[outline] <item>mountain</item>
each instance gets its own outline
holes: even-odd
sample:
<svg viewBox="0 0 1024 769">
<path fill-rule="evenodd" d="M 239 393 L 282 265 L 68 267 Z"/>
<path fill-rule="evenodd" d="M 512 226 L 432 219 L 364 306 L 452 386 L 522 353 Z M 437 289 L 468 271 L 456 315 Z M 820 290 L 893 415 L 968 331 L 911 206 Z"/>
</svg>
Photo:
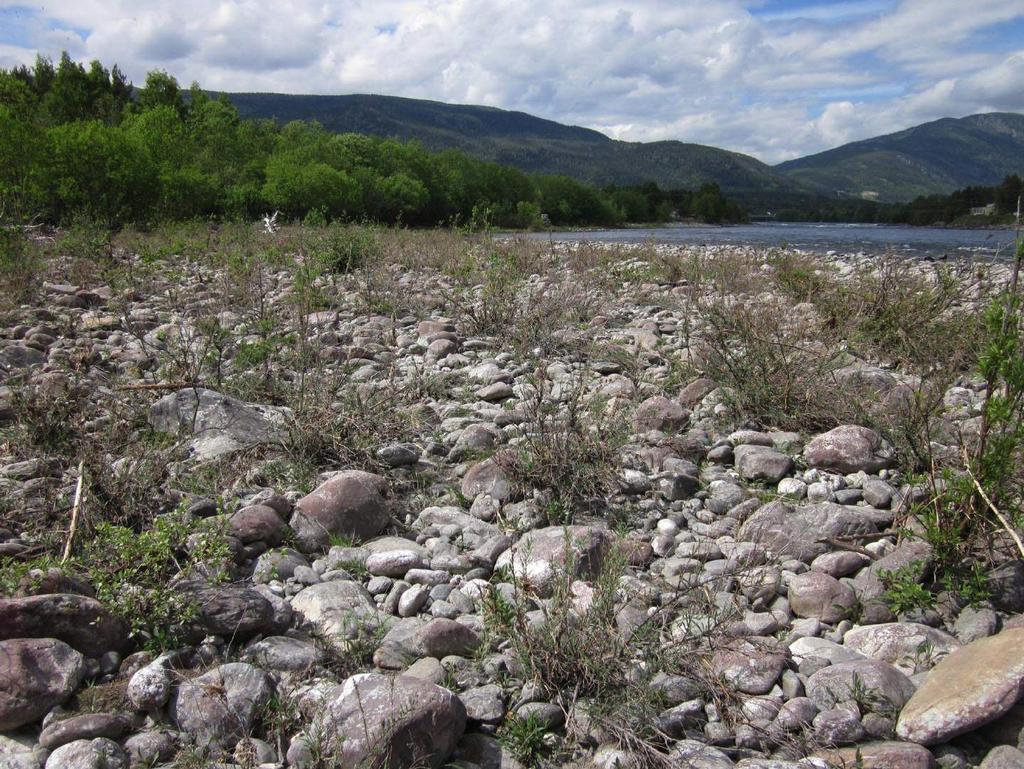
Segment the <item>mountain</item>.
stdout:
<svg viewBox="0 0 1024 769">
<path fill-rule="evenodd" d="M 816 198 L 867 198 L 885 201 L 906 201 L 923 194 L 946 193 L 968 186 L 998 184 L 1008 173 L 1024 172 L 1024 115 L 1003 112 L 975 115 L 959 119 L 945 118 L 888 135 L 860 141 L 772 167 L 746 155 L 703 145 L 673 141 L 643 143 L 614 140 L 597 131 L 496 108 L 374 95 L 317 96 L 258 93 L 228 93 L 228 97 L 244 118 L 270 118 L 282 123 L 294 120 L 315 120 L 331 131 L 365 133 L 420 142 L 433 150 L 456 148 L 476 157 L 533 172 L 563 174 L 597 185 L 633 185 L 653 181 L 663 188 L 696 188 L 709 181 L 719 184 L 728 196 L 752 210 L 807 203 Z"/>
<path fill-rule="evenodd" d="M 870 196 L 874 192 L 881 201 L 905 201 L 920 195 L 949 192 L 968 186 L 993 186 L 1010 173 L 1024 173 L 1024 115 L 1012 113 L 986 113 L 957 119 L 944 118 L 895 133 L 852 143 L 820 153 L 780 164 L 774 168 L 791 179 L 822 194 L 846 197 Z"/>
<path fill-rule="evenodd" d="M 707 146 L 671 141 L 644 143 L 617 141 L 591 129 L 568 126 L 519 112 L 491 108 L 376 95 L 315 96 L 247 93 L 228 93 L 228 97 L 243 118 L 271 118 L 283 124 L 292 120 L 315 120 L 331 131 L 365 133 L 421 142 L 425 147 L 437 150 L 455 148 L 479 158 L 533 172 L 567 175 L 597 185 L 632 185 L 653 181 L 663 188 L 696 188 L 707 182 L 719 183 L 726 195 L 749 207 L 760 207 L 781 199 L 802 199 L 808 197 L 800 185 L 753 157 Z"/>
</svg>

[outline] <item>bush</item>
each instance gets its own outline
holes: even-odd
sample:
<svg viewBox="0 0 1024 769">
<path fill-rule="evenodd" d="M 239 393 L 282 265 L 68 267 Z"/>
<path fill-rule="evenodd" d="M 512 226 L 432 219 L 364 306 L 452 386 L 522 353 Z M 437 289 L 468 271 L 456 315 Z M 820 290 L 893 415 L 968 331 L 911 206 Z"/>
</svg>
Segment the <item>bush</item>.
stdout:
<svg viewBox="0 0 1024 769">
<path fill-rule="evenodd" d="M 156 649 L 174 648 L 190 634 L 189 623 L 196 617 L 198 606 L 183 594 L 176 582 L 201 569 L 205 579 L 224 574 L 223 565 L 230 562 L 228 546 L 221 532 L 214 530 L 196 533 L 189 516 L 181 511 L 156 518 L 151 529 L 140 531 L 108 523 L 100 523 L 81 553 L 61 564 L 60 568 L 80 576 L 94 588 L 97 599 L 127 624 L 135 638 Z M 53 558 L 44 557 L 33 561 L 19 562 L 10 559 L 0 560 L 0 592 L 12 593 L 33 569 L 49 569 L 57 564 Z"/>
<path fill-rule="evenodd" d="M 561 400 L 551 396 L 554 384 L 539 371 L 533 382 L 534 393 L 525 406 L 527 418 L 522 439 L 511 451 L 500 454 L 500 461 L 522 496 L 539 489 L 546 500 L 546 517 L 553 524 L 571 523 L 579 512 L 601 508 L 606 497 L 616 490 L 619 450 L 625 442 L 627 431 L 617 417 L 606 412 L 604 401 L 587 402 L 583 382 L 561 382 Z"/>
<path fill-rule="evenodd" d="M 755 299 L 745 302 L 709 299 L 701 305 L 701 327 L 695 331 L 697 356 L 706 375 L 727 389 L 727 401 L 737 417 L 751 420 L 763 426 L 787 430 L 824 430 L 856 420 L 858 409 L 849 393 L 845 393 L 834 373 L 844 362 L 841 349 L 815 319 L 786 317 L 789 310 L 784 304 L 768 299 Z"/>
<path fill-rule="evenodd" d="M 1007 559 L 1024 558 L 1024 516 L 1021 512 L 1024 498 L 1024 344 L 1021 338 L 1023 318 L 1017 275 L 1024 259 L 1024 242 L 1019 242 L 1014 273 L 1004 292 L 990 301 L 981 321 L 981 352 L 977 363 L 987 388 L 977 437 L 963 441 L 959 466 L 954 460 L 931 457 L 923 486 L 928 492 L 924 501 L 914 506 L 915 532 L 932 546 L 932 586 L 953 592 L 966 602 L 975 603 L 988 597 L 985 568 Z"/>
<path fill-rule="evenodd" d="M 39 250 L 38 246 L 31 240 L 27 228 L 21 225 L 7 224 L 0 221 L 0 288 L 8 301 L 15 302 L 28 297 L 37 289 L 42 277 Z"/>
<path fill-rule="evenodd" d="M 321 241 L 316 247 L 316 259 L 328 273 L 345 274 L 376 264 L 382 255 L 382 250 L 378 234 L 373 228 L 365 226 L 352 226 L 332 225 L 324 233 Z"/>
</svg>

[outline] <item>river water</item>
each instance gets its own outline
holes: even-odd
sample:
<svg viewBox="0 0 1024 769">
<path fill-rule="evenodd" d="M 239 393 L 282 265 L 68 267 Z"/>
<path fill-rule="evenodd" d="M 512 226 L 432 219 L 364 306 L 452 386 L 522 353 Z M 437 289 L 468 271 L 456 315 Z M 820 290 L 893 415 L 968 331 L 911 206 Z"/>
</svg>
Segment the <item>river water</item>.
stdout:
<svg viewBox="0 0 1024 769">
<path fill-rule="evenodd" d="M 911 257 L 955 258 L 971 256 L 1009 258 L 1013 255 L 1014 233 L 1008 230 L 986 229 L 962 229 L 852 224 L 779 223 L 773 222 L 720 227 L 710 226 L 669 225 L 662 227 L 618 229 L 593 231 L 558 231 L 551 233 L 533 233 L 531 237 L 561 241 L 578 241 L 624 243 L 650 242 L 687 245 L 738 245 L 768 247 L 786 246 L 814 252 L 862 253 L 872 255 L 891 253 Z"/>
</svg>

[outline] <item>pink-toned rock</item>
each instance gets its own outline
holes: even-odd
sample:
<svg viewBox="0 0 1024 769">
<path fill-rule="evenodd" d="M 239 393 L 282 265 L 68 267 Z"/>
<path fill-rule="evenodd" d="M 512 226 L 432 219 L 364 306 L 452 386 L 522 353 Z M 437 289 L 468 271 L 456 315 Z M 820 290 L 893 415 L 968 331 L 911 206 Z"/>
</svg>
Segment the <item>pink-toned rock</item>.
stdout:
<svg viewBox="0 0 1024 769">
<path fill-rule="evenodd" d="M 788 598 L 793 613 L 802 618 L 816 618 L 824 622 L 833 624 L 846 618 L 851 612 L 857 601 L 853 589 L 848 585 L 825 573 L 810 571 L 795 576 L 789 581 Z"/>
<path fill-rule="evenodd" d="M 53 707 L 68 699 L 81 681 L 84 674 L 84 660 L 81 654 L 60 640 L 49 639 L 14 639 L 0 642 L 0 732 L 16 729 L 39 719 Z"/>
<path fill-rule="evenodd" d="M 914 622 L 897 622 L 854 627 L 844 635 L 843 645 L 867 657 L 888 662 L 909 676 L 932 667 L 947 655 L 961 646 L 960 642 L 953 636 L 941 630 Z"/>
<path fill-rule="evenodd" d="M 98 600 L 77 593 L 39 595 L 9 599 L 0 599 L 0 640 L 19 638 L 58 638 L 87 656 L 98 657 L 109 651 L 124 651 L 127 645 L 129 629 L 125 623 L 115 616 Z"/>
<path fill-rule="evenodd" d="M 326 705 L 323 722 L 332 734 L 340 737 L 340 766 L 360 766 L 364 761 L 379 769 L 396 769 L 413 766 L 435 769 L 445 763 L 464 731 L 467 718 L 465 709 L 458 697 L 437 685 L 409 676 L 388 676 L 370 673 L 357 675 L 347 679 L 333 700 Z"/>
<path fill-rule="evenodd" d="M 821 751 L 815 756 L 825 760 L 831 766 L 841 769 L 934 769 L 935 763 L 934 758 L 929 750 L 923 746 L 912 743 L 893 741 L 882 741 L 862 744 L 852 747 Z"/>
<path fill-rule="evenodd" d="M 297 502 L 290 524 L 302 548 L 308 552 L 326 547 L 334 534 L 364 541 L 380 534 L 390 522 L 391 512 L 384 496 L 387 490 L 387 480 L 381 476 L 356 469 L 337 474 Z"/>
<path fill-rule="evenodd" d="M 812 439 L 804 449 L 804 459 L 809 467 L 834 471 L 846 474 L 862 471 L 872 474 L 895 463 L 893 449 L 885 443 L 876 431 L 865 427 L 854 425 L 843 425 Z"/>
<path fill-rule="evenodd" d="M 926 745 L 940 744 L 960 735 L 970 732 L 998 718 L 1010 710 L 1024 694 L 1024 629 L 1013 629 L 976 641 L 953 652 L 928 673 L 923 683 L 901 712 L 896 731 L 901 739 Z"/>
</svg>

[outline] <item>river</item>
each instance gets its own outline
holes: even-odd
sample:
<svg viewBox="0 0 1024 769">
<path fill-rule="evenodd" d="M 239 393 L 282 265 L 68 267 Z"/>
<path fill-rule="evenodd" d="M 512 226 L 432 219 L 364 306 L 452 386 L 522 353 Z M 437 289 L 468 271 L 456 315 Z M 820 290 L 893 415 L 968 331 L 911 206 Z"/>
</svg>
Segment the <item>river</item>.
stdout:
<svg viewBox="0 0 1024 769">
<path fill-rule="evenodd" d="M 530 237 L 560 241 L 580 241 L 622 243 L 651 242 L 688 245 L 739 245 L 769 247 L 787 246 L 814 252 L 862 253 L 872 255 L 889 253 L 917 257 L 962 257 L 971 256 L 1011 258 L 1013 254 L 1014 231 L 994 229 L 963 229 L 853 224 L 782 223 L 772 222 L 720 227 L 714 226 L 671 225 L 660 227 L 581 231 L 557 231 L 550 233 L 532 233 Z"/>
</svg>

